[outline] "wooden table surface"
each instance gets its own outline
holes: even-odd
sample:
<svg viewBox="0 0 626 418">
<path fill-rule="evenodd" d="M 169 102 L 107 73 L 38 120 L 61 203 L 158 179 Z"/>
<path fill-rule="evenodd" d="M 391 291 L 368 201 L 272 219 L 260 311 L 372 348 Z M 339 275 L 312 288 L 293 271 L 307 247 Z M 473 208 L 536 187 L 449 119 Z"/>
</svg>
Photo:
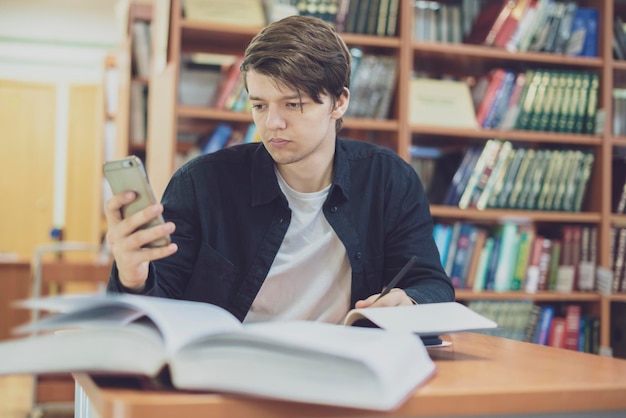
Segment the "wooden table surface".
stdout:
<svg viewBox="0 0 626 418">
<path fill-rule="evenodd" d="M 100 418 L 145 417 L 157 418 L 174 416 L 187 418 L 234 417 L 262 418 L 293 417 L 436 416 L 545 413 L 556 412 L 626 410 L 626 360 L 622 360 L 525 343 L 474 333 L 460 333 L 444 337 L 453 343 L 449 347 L 428 349 L 437 366 L 437 373 L 396 410 L 389 412 L 366 411 L 208 393 L 204 394 L 180 392 L 146 391 L 97 386 L 91 378 L 84 374 L 76 374 L 75 378 L 85 391 Z"/>
</svg>

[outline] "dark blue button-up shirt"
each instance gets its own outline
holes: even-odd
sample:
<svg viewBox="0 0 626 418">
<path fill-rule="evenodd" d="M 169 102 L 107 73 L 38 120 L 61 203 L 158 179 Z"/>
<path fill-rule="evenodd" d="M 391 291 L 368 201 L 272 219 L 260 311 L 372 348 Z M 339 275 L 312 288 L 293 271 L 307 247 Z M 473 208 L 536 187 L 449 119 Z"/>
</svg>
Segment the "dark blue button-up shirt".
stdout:
<svg viewBox="0 0 626 418">
<path fill-rule="evenodd" d="M 207 302 L 223 307 L 243 321 L 268 273 L 285 235 L 291 219 L 291 212 L 276 179 L 273 160 L 261 143 L 235 146 L 193 159 L 175 173 L 163 194 L 164 218 L 177 224 L 172 239 L 179 247 L 178 252 L 164 259 L 152 262 L 143 294 L 164 297 Z M 323 207 L 324 215 L 345 247 L 352 270 L 351 304 L 379 292 L 414 254 L 418 260 L 397 287 L 403 288 L 409 296 L 419 303 L 454 301 L 454 290 L 441 265 L 438 251 L 432 235 L 432 220 L 423 186 L 412 167 L 391 150 L 360 141 L 338 139 L 334 160 L 333 183 Z M 114 265 L 108 288 L 109 292 L 124 292 Z"/>
</svg>

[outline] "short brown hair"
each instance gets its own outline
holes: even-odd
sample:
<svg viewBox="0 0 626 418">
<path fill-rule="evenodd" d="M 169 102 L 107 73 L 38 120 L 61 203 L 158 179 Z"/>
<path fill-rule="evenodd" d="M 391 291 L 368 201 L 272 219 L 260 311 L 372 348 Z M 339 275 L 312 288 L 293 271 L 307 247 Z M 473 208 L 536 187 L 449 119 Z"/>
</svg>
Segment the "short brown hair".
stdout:
<svg viewBox="0 0 626 418">
<path fill-rule="evenodd" d="M 338 98 L 345 92 L 344 88 L 349 88 L 350 81 L 351 57 L 349 49 L 333 27 L 319 18 L 295 15 L 279 20 L 262 29 L 252 40 L 246 50 L 240 69 L 244 77 L 248 71 L 253 70 L 293 89 L 299 93 L 304 92 L 316 102 L 321 103 L 321 94 L 329 94 L 334 107 Z M 342 119 L 337 121 L 337 131 L 342 128 Z"/>
</svg>

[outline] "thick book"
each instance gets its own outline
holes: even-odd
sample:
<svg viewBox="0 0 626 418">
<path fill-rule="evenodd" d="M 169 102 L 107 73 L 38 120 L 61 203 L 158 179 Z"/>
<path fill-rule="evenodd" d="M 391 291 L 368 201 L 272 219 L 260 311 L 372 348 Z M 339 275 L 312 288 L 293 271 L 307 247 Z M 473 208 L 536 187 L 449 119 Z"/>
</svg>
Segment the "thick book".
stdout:
<svg viewBox="0 0 626 418">
<path fill-rule="evenodd" d="M 87 372 L 96 375 L 116 375 L 146 377 L 169 376 L 167 383 L 177 389 L 229 393 L 274 399 L 376 410 L 390 410 L 398 406 L 435 372 L 435 366 L 420 339 L 410 332 L 392 332 L 375 328 L 362 328 L 308 321 L 269 322 L 243 325 L 227 311 L 211 304 L 134 295 L 111 295 L 63 296 L 26 300 L 20 305 L 28 308 L 56 312 L 19 328 L 21 332 L 31 333 L 30 337 L 0 342 L 0 374 Z M 446 320 L 444 309 L 440 315 L 416 311 L 414 317 L 406 313 L 408 320 L 431 326 Z M 397 310 L 395 318 L 402 317 L 404 312 Z M 456 326 L 464 326 L 468 322 L 459 322 Z"/>
</svg>

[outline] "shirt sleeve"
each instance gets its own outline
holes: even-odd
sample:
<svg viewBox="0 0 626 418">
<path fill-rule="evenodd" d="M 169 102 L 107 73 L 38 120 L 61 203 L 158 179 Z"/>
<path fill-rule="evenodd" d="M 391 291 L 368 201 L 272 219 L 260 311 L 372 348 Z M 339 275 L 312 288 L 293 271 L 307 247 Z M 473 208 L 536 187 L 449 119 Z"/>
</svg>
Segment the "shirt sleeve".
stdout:
<svg viewBox="0 0 626 418">
<path fill-rule="evenodd" d="M 394 199 L 390 227 L 386 239 L 386 265 L 393 266 L 398 266 L 395 272 L 389 272 L 385 277 L 392 277 L 403 264 L 414 254 L 417 258 L 416 262 L 400 285 L 411 299 L 420 304 L 453 301 L 456 295 L 450 279 L 442 267 L 438 250 L 433 235 L 433 223 L 428 202 L 424 188 L 418 176 L 410 166 L 405 166 L 403 175 L 399 176 L 393 195 Z"/>
</svg>

